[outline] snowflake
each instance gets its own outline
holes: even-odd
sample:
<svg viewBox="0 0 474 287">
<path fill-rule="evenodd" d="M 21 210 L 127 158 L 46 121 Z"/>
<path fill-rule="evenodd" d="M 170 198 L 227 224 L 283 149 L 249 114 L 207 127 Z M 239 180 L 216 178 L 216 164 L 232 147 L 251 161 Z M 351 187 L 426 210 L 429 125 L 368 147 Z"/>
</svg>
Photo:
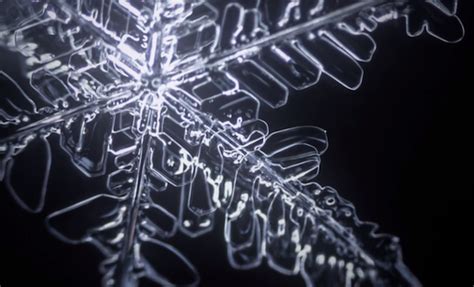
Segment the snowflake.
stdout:
<svg viewBox="0 0 474 287">
<path fill-rule="evenodd" d="M 179 232 L 193 238 L 212 231 L 218 212 L 225 217 L 224 235 L 230 264 L 237 269 L 255 268 L 265 260 L 276 271 L 289 275 L 300 274 L 307 285 L 356 286 L 367 283 L 376 286 L 421 285 L 402 262 L 398 239 L 390 235 L 376 233 L 377 225 L 359 220 L 352 204 L 339 196 L 333 188 L 319 185 L 315 180 L 327 142 L 325 130 L 310 126 L 296 127 L 270 133 L 268 126 L 258 115 L 262 105 L 276 109 L 286 104 L 291 91 L 305 89 L 318 83 L 323 75 L 350 89 L 359 88 L 364 74 L 360 62 L 369 62 L 377 47 L 370 33 L 380 24 L 399 19 L 405 22 L 407 35 L 414 37 L 426 32 L 446 42 L 457 42 L 465 32 L 456 14 L 457 0 L 332 0 L 241 0 L 237 1 L 197 0 L 10 0 L 0 2 L 0 46 L 20 56 L 24 79 L 14 79 L 0 70 L 0 79 L 9 89 L 0 99 L 0 179 L 21 207 L 32 212 L 41 212 L 44 207 L 53 153 L 52 142 L 57 141 L 72 163 L 85 177 L 105 177 L 107 189 L 84 198 L 47 216 L 47 228 L 59 239 L 73 244 L 91 243 L 106 257 L 101 265 L 104 286 L 136 286 L 144 282 L 162 285 L 197 285 L 200 275 L 190 261 L 168 241 Z M 29 174 L 27 182 L 16 175 Z"/>
</svg>

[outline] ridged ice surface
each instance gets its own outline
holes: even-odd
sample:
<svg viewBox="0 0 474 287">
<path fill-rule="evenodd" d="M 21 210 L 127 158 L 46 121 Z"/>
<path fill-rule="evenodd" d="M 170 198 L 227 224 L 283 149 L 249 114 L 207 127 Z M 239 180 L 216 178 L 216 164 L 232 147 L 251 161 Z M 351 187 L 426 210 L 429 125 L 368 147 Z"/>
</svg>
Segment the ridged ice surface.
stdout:
<svg viewBox="0 0 474 287">
<path fill-rule="evenodd" d="M 20 65 L 29 86 L 21 86 L 18 81 L 0 70 L 0 79 L 10 92 L 0 92 L 0 179 L 21 207 L 32 212 L 41 212 L 45 204 L 52 159 L 52 138 L 59 138 L 60 147 L 85 177 L 105 177 L 107 189 L 48 215 L 47 226 L 56 237 L 69 243 L 91 243 L 105 255 L 99 271 L 103 273 L 103 286 L 195 285 L 199 283 L 199 270 L 167 240 L 179 232 L 193 238 L 212 231 L 216 216 L 225 216 L 224 235 L 230 264 L 237 269 L 255 268 L 265 261 L 279 273 L 301 275 L 308 286 L 420 286 L 403 262 L 397 237 L 377 233 L 375 224 L 360 221 L 352 204 L 339 196 L 333 188 L 319 185 L 315 180 L 327 142 L 325 130 L 310 126 L 296 127 L 270 133 L 268 125 L 258 116 L 261 105 L 277 108 L 286 104 L 292 91 L 308 88 L 325 78 L 350 89 L 358 89 L 363 79 L 362 63 L 371 61 L 376 45 L 370 33 L 383 23 L 395 20 L 403 22 L 410 37 L 426 32 L 446 42 L 457 42 L 463 37 L 464 29 L 456 16 L 457 0 L 253 0 L 230 1 L 208 0 L 0 0 L 0 47 L 21 56 Z M 27 182 L 16 175 L 28 172 Z"/>
</svg>

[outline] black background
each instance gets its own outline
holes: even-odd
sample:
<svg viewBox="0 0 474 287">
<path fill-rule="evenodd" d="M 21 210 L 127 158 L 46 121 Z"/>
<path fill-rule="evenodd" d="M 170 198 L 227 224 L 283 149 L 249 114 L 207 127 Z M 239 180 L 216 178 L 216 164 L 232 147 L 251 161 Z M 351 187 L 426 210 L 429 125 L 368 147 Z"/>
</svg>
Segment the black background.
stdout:
<svg viewBox="0 0 474 287">
<path fill-rule="evenodd" d="M 400 236 L 406 263 L 425 286 L 470 286 L 474 284 L 472 220 L 473 169 L 472 144 L 473 120 L 472 105 L 473 65 L 472 60 L 474 32 L 472 0 L 460 3 L 460 16 L 465 23 L 467 33 L 463 42 L 453 45 L 443 43 L 426 35 L 414 39 L 404 36 L 402 23 L 385 25 L 374 34 L 379 48 L 372 62 L 365 65 L 365 79 L 361 88 L 355 92 L 344 89 L 327 78 L 316 87 L 292 95 L 287 106 L 278 110 L 264 111 L 262 118 L 267 120 L 272 130 L 298 125 L 316 125 L 328 130 L 330 148 L 324 156 L 319 182 L 336 188 L 342 196 L 354 203 L 360 218 L 379 223 L 382 231 Z M 43 223 L 45 214 L 35 215 L 21 210 L 2 186 L 0 193 L 0 283 L 2 287 L 25 286 L 99 286 L 101 277 L 96 268 L 102 257 L 92 246 L 71 246 L 56 240 L 46 230 Z M 222 232 L 221 226 L 212 233 L 196 240 L 178 237 L 175 242 L 195 264 L 202 274 L 202 286 L 299 286 L 304 284 L 299 277 L 284 277 L 264 266 L 252 271 L 234 271 L 227 262 Z M 66 157 L 57 150 L 53 150 L 55 157 L 53 167 L 56 171 L 52 177 L 47 200 L 47 208 L 51 208 L 55 202 L 82 192 L 104 189 L 103 181 L 85 179 L 67 163 Z M 3 59 L 2 70 L 7 62 Z"/>
</svg>

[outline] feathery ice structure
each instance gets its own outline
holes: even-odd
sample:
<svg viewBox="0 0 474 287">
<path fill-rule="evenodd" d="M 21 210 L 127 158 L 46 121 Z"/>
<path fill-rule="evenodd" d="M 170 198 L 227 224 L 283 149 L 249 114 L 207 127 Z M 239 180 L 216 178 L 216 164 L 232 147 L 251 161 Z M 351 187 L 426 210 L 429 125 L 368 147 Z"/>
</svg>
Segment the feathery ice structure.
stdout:
<svg viewBox="0 0 474 287">
<path fill-rule="evenodd" d="M 457 0 L 248 0 L 244 1 L 192 0 L 9 0 L 0 2 L 0 47 L 19 56 L 27 85 L 22 85 L 5 72 L 0 72 L 0 80 L 9 89 L 0 96 L 0 179 L 21 207 L 32 212 L 41 212 L 44 207 L 53 155 L 53 137 L 85 177 L 103 177 L 108 188 L 47 216 L 47 226 L 58 239 L 75 244 L 88 243 L 95 245 L 106 257 L 100 266 L 104 286 L 195 285 L 199 283 L 198 271 L 184 255 L 168 242 L 178 231 L 192 238 L 211 231 L 218 213 L 225 217 L 224 237 L 230 264 L 239 270 L 257 267 L 265 260 L 273 269 L 284 274 L 300 274 L 308 286 L 417 286 L 421 285 L 403 263 L 398 238 L 376 232 L 376 224 L 359 221 L 352 204 L 340 197 L 334 189 L 314 182 L 327 142 L 325 130 L 307 126 L 269 133 L 267 124 L 258 117 L 261 104 L 277 109 L 285 104 L 291 91 L 314 86 L 324 75 L 350 89 L 358 89 L 363 76 L 362 63 L 370 61 L 376 48 L 371 32 L 383 23 L 396 20 L 405 22 L 408 36 L 417 36 L 426 32 L 446 42 L 457 42 L 464 36 L 463 26 L 456 15 Z M 14 175 L 27 173 L 31 176 L 26 183 Z M 31 174 L 32 158 L 36 169 Z"/>
</svg>

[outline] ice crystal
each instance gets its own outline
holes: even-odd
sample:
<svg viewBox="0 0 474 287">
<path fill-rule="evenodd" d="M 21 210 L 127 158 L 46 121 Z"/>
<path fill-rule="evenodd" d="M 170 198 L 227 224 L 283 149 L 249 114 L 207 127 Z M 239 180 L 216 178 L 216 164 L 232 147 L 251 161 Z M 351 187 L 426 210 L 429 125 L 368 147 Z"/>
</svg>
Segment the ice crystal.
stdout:
<svg viewBox="0 0 474 287">
<path fill-rule="evenodd" d="M 105 256 L 100 268 L 104 286 L 136 286 L 144 282 L 162 285 L 195 285 L 199 283 L 198 271 L 187 258 L 165 240 L 180 232 L 192 238 L 211 231 L 219 214 L 225 217 L 224 237 L 230 264 L 239 269 L 255 268 L 265 259 L 273 269 L 284 274 L 300 274 L 308 286 L 357 286 L 364 284 L 378 286 L 421 285 L 403 263 L 398 238 L 376 232 L 376 224 L 359 221 L 352 204 L 340 197 L 334 189 L 315 183 L 322 155 L 328 146 L 325 130 L 310 126 L 296 127 L 270 133 L 267 123 L 259 118 L 260 105 L 278 108 L 287 104 L 289 93 L 315 85 L 323 75 L 350 89 L 358 89 L 364 75 L 360 62 L 369 62 L 377 46 L 370 33 L 383 23 L 395 20 L 404 21 L 409 37 L 426 32 L 446 42 L 457 42 L 465 32 L 456 14 L 457 0 L 241 0 L 237 1 L 193 0 L 0 0 L 0 46 L 19 55 L 28 86 L 22 86 L 5 72 L 0 72 L 0 79 L 10 89 L 0 97 L 0 178 L 19 205 L 30 212 L 41 212 L 45 203 L 52 156 L 51 139 L 55 136 L 73 165 L 87 177 L 104 176 L 108 188 L 47 216 L 47 225 L 52 234 L 65 242 L 94 244 Z M 25 173 L 33 163 L 36 168 L 26 182 L 12 175 Z"/>
</svg>

